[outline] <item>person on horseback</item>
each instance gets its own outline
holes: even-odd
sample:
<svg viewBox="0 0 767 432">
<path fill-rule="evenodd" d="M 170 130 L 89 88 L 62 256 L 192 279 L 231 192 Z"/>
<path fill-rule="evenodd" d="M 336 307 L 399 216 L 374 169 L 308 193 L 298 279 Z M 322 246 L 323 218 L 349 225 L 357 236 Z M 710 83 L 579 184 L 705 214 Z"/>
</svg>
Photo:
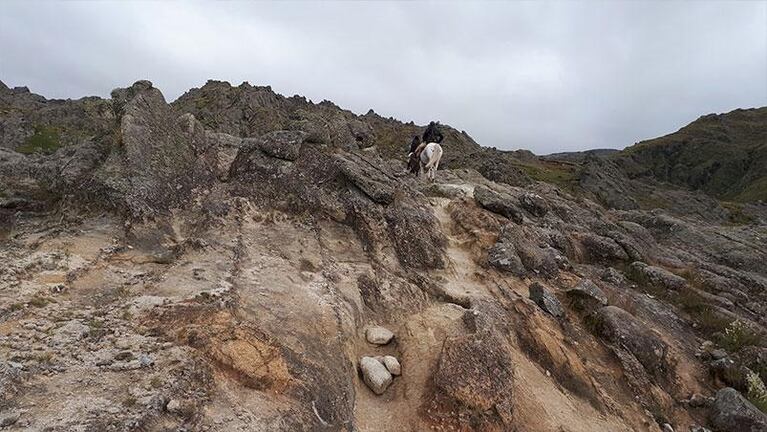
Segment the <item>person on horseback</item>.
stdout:
<svg viewBox="0 0 767 432">
<path fill-rule="evenodd" d="M 411 142 L 408 164 L 408 168 L 409 172 L 418 176 L 420 171 L 420 154 L 428 143 L 434 142 L 439 143 L 443 142 L 444 137 L 439 128 L 439 123 L 437 122 L 431 121 L 423 133 L 422 138 L 416 135 Z"/>
<path fill-rule="evenodd" d="M 417 151 L 421 143 L 421 138 L 417 135 L 415 135 L 412 140 L 410 146 L 409 158 L 408 163 L 408 170 L 409 172 L 418 176 L 420 169 L 420 165 L 417 153 Z"/>
<path fill-rule="evenodd" d="M 433 121 L 429 123 L 429 124 L 423 134 L 422 139 L 423 143 L 429 143 L 433 142 L 440 143 L 443 141 L 444 137 L 439 128 L 439 123 Z"/>
</svg>

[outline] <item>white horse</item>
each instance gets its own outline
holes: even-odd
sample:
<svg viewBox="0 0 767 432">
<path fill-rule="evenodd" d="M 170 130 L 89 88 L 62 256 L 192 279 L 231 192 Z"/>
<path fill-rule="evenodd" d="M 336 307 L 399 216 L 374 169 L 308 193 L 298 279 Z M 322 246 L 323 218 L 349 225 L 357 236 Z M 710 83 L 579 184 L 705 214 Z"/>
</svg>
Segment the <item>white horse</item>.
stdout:
<svg viewBox="0 0 767 432">
<path fill-rule="evenodd" d="M 437 142 L 431 142 L 426 144 L 420 155 L 420 161 L 421 169 L 430 181 L 434 181 L 436 172 L 438 168 L 443 152 L 442 147 Z"/>
</svg>

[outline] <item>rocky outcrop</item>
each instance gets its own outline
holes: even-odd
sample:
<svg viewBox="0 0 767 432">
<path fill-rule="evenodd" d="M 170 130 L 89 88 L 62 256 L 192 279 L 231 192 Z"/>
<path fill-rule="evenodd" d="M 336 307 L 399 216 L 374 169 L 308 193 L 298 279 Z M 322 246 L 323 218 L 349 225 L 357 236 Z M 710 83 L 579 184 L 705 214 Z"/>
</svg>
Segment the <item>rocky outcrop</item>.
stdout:
<svg viewBox="0 0 767 432">
<path fill-rule="evenodd" d="M 712 424 L 719 430 L 726 432 L 754 432 L 767 430 L 767 414 L 760 411 L 736 390 L 732 388 L 723 388 L 717 392 L 712 408 L 711 417 Z"/>
<path fill-rule="evenodd" d="M 520 205 L 527 211 L 534 216 L 539 217 L 544 217 L 549 210 L 549 206 L 543 197 L 537 194 L 529 193 L 524 193 L 519 199 Z"/>
<path fill-rule="evenodd" d="M 456 427 L 468 427 L 472 424 L 484 424 L 485 430 L 504 429 L 510 426 L 513 420 L 513 365 L 506 349 L 507 344 L 500 335 L 490 328 L 481 328 L 470 334 L 450 337 L 445 340 L 433 379 L 436 390 L 433 403 L 437 405 L 447 404 L 456 414 L 452 420 Z"/>
<path fill-rule="evenodd" d="M 527 271 L 516 251 L 516 247 L 512 244 L 503 242 L 497 242 L 488 252 L 488 264 L 502 271 L 510 273 L 519 276 L 524 276 Z"/>
<path fill-rule="evenodd" d="M 97 171 L 96 179 L 104 194 L 135 217 L 154 216 L 188 201 L 193 188 L 206 188 L 212 183 L 212 167 L 204 158 L 199 158 L 177 122 L 179 114 L 167 105 L 162 94 L 147 81 L 140 81 L 128 88 L 114 90 L 112 94 L 115 114 L 120 119 L 119 134 L 119 150 L 111 153 L 102 167 Z"/>
<path fill-rule="evenodd" d="M 621 245 L 613 239 L 608 237 L 602 236 L 592 233 L 586 233 L 580 236 L 579 240 L 585 252 L 589 262 L 607 264 L 617 262 L 623 262 L 629 260 L 629 256 Z"/>
<path fill-rule="evenodd" d="M 591 311 L 601 306 L 607 306 L 608 302 L 608 298 L 600 288 L 595 283 L 588 279 L 582 279 L 576 286 L 566 291 L 567 296 L 571 298 L 580 310 L 587 310 Z"/>
<path fill-rule="evenodd" d="M 629 189 L 630 181 L 622 170 L 611 160 L 593 155 L 589 155 L 585 159 L 580 169 L 579 175 L 579 185 L 592 194 L 595 198 L 609 207 L 624 210 L 638 209 L 639 205 Z"/>
<path fill-rule="evenodd" d="M 672 368 L 668 345 L 642 322 L 624 310 L 614 306 L 607 306 L 596 311 L 597 333 L 608 342 L 612 344 L 619 350 L 625 350 L 638 360 L 647 372 L 657 380 L 666 379 L 672 371 Z"/>
<path fill-rule="evenodd" d="M 374 255 L 383 245 L 394 247 L 402 264 L 413 268 L 439 268 L 444 266 L 444 250 L 445 240 L 432 213 L 413 197 L 415 192 L 407 189 L 400 200 L 394 201 L 394 189 L 391 185 L 395 177 L 377 155 L 360 153 L 330 154 L 317 145 L 307 141 L 305 135 L 300 135 L 304 140 L 299 158 L 293 161 L 273 157 L 262 150 L 263 144 L 242 147 L 232 163 L 229 176 L 238 195 L 262 198 L 267 206 L 275 206 L 291 213 L 304 213 L 323 214 L 354 227 L 367 244 L 367 251 Z"/>
<path fill-rule="evenodd" d="M 488 252 L 488 264 L 503 271 L 509 272 L 517 276 L 530 275 L 539 275 L 543 277 L 553 277 L 558 273 L 561 267 L 566 267 L 568 263 L 565 257 L 561 255 L 560 251 L 548 244 L 541 237 L 539 232 L 525 228 L 521 228 L 514 224 L 507 224 L 502 229 L 495 244 Z"/>
<path fill-rule="evenodd" d="M 512 201 L 512 197 L 507 195 L 503 195 L 483 186 L 475 187 L 474 194 L 475 199 L 480 206 L 490 211 L 501 215 L 519 224 L 523 222 L 524 217 L 522 212 Z"/>
<path fill-rule="evenodd" d="M 664 291 L 669 290 L 679 290 L 684 289 L 687 285 L 687 281 L 683 278 L 674 274 L 667 270 L 662 268 L 648 265 L 642 262 L 633 262 L 629 268 L 629 275 L 635 280 L 641 284 L 649 286 L 655 289 Z"/>
</svg>

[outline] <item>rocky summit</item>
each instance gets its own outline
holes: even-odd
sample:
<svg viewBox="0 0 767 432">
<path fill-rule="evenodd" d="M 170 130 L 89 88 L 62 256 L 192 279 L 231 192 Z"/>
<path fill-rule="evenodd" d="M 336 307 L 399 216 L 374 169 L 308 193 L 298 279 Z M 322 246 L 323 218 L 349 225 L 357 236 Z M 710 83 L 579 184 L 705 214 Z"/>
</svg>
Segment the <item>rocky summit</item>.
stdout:
<svg viewBox="0 0 767 432">
<path fill-rule="evenodd" d="M 424 127 L 369 113 L 360 116 L 329 103 L 279 95 L 266 87 L 212 81 L 169 104 L 152 82 L 140 81 L 103 99 L 54 100 L 0 84 L 0 429 L 12 431 L 639 431 L 767 431 L 767 210 L 764 202 L 765 108 L 703 118 L 673 136 L 624 150 L 538 157 L 529 152 L 482 148 L 466 133 L 442 124 L 444 158 L 434 182 L 405 173 L 407 145 Z"/>
</svg>

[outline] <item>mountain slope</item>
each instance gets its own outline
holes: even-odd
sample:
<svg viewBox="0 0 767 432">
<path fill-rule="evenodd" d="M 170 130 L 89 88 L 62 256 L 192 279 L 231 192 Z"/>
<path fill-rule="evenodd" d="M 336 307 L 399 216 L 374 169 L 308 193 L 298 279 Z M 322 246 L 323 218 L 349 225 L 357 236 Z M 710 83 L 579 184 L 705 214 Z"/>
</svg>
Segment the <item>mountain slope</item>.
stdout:
<svg viewBox="0 0 767 432">
<path fill-rule="evenodd" d="M 693 189 L 698 189 L 718 198 L 739 201 L 767 200 L 767 107 L 752 109 L 739 109 L 725 114 L 704 116 L 675 132 L 666 136 L 642 142 L 627 148 L 617 155 L 613 156 L 630 178 L 640 178 L 648 177 Z"/>
</svg>

